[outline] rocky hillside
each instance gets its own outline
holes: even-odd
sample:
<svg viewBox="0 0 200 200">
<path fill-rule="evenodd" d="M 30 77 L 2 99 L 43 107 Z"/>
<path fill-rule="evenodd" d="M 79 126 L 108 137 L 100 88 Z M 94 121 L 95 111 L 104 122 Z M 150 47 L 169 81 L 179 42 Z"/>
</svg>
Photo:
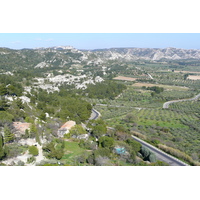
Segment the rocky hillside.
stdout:
<svg viewBox="0 0 200 200">
<path fill-rule="evenodd" d="M 200 50 L 190 49 L 164 48 L 166 49 L 150 48 L 113 48 L 109 49 L 85 50 L 79 50 L 69 46 L 60 46 L 58 47 L 44 48 L 34 49 L 30 49 L 14 50 L 6 48 L 0 48 L 0 68 L 6 70 L 13 69 L 13 67 L 26 68 L 30 68 L 63 67 L 69 67 L 73 65 L 88 65 L 105 63 L 106 61 L 113 60 L 127 61 L 144 60 L 158 61 L 164 59 L 172 60 L 189 59 L 200 59 Z"/>
<path fill-rule="evenodd" d="M 103 60 L 106 59 L 113 60 L 117 59 L 126 60 L 136 60 L 140 59 L 149 60 L 155 60 L 168 59 L 172 60 L 183 59 L 199 59 L 200 57 L 200 50 L 196 50 L 192 49 L 188 50 L 189 49 L 166 48 L 164 49 L 154 48 L 111 48 L 113 49 L 96 50 L 92 51 L 95 55 Z"/>
</svg>

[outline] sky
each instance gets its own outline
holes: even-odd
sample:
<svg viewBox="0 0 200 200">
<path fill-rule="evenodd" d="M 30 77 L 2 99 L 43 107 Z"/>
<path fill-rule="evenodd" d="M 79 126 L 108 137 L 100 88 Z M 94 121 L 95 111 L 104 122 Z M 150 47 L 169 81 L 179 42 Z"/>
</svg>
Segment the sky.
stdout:
<svg viewBox="0 0 200 200">
<path fill-rule="evenodd" d="M 78 49 L 97 49 L 108 48 L 127 47 L 150 48 L 164 48 L 171 47 L 187 49 L 200 49 L 200 33 L 0 33 L 0 47 L 5 47 L 13 49 L 32 48 L 46 47 L 61 46 L 72 46 Z"/>
</svg>

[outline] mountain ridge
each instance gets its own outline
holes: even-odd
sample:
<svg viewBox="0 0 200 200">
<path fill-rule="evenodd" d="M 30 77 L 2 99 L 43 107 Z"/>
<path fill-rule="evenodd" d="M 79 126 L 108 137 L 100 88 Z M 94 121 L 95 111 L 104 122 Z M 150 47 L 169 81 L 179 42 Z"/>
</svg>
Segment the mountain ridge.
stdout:
<svg viewBox="0 0 200 200">
<path fill-rule="evenodd" d="M 184 49 L 171 47 L 163 48 L 139 48 L 135 47 L 125 48 L 122 47 L 118 48 L 98 49 L 90 50 L 83 50 L 77 49 L 71 46 L 53 46 L 55 47 L 29 49 L 25 48 L 20 50 L 5 48 L 0 47 L 0 62 L 6 61 L 6 56 L 12 57 L 11 60 L 13 59 L 13 63 L 18 59 L 25 63 L 29 64 L 34 61 L 34 67 L 43 62 L 50 63 L 45 66 L 51 66 L 58 65 L 62 67 L 67 64 L 80 64 L 85 65 L 98 64 L 102 64 L 108 61 L 122 61 L 120 62 L 143 60 L 155 61 L 168 60 L 176 60 L 195 59 L 200 60 L 200 49 Z"/>
</svg>

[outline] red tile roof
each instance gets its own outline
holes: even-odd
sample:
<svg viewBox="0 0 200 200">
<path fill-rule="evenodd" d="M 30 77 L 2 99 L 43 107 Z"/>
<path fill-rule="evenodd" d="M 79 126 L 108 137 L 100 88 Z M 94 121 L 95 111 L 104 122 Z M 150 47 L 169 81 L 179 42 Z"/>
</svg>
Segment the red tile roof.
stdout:
<svg viewBox="0 0 200 200">
<path fill-rule="evenodd" d="M 61 127 L 59 130 L 67 129 L 70 130 L 74 125 L 75 127 L 76 123 L 75 121 L 69 121 L 67 122 L 62 126 Z"/>
<path fill-rule="evenodd" d="M 30 128 L 31 124 L 32 123 L 27 123 L 17 122 L 13 122 L 13 127 L 14 125 L 15 129 L 21 132 L 25 132 L 25 130 Z"/>
</svg>

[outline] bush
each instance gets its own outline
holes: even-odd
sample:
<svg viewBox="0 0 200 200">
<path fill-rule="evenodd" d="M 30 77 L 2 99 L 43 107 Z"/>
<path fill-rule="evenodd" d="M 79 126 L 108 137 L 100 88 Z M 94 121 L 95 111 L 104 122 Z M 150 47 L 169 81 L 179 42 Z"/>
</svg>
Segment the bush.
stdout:
<svg viewBox="0 0 200 200">
<path fill-rule="evenodd" d="M 80 148 L 82 148 L 90 150 L 95 150 L 96 148 L 97 143 L 93 141 L 89 140 L 88 141 L 80 140 L 79 145 Z"/>
<path fill-rule="evenodd" d="M 154 155 L 156 154 L 150 153 L 149 157 L 148 158 L 150 162 L 156 162 L 157 160 L 156 156 Z"/>
<path fill-rule="evenodd" d="M 126 141 L 132 148 L 135 152 L 136 152 L 140 151 L 141 147 L 141 144 L 133 139 L 127 139 Z"/>
<path fill-rule="evenodd" d="M 97 156 L 99 157 L 95 158 L 95 165 L 98 166 L 111 166 L 112 164 L 111 165 L 111 160 L 107 157 Z"/>
<path fill-rule="evenodd" d="M 27 163 L 31 163 L 37 160 L 36 159 L 33 155 L 31 158 L 30 156 L 27 160 Z"/>
<path fill-rule="evenodd" d="M 64 142 L 62 141 L 56 140 L 58 141 L 53 141 L 49 143 L 44 146 L 43 147 L 43 151 L 47 152 L 46 153 L 46 155 L 44 155 L 48 158 L 51 158 L 60 160 L 64 154 Z"/>
<path fill-rule="evenodd" d="M 146 161 L 147 159 L 148 161 L 148 158 L 150 154 L 151 153 L 149 149 L 143 146 L 141 146 L 141 148 L 140 152 Z"/>
<path fill-rule="evenodd" d="M 105 148 L 112 148 L 114 144 L 114 139 L 112 137 L 104 136 L 100 138 L 99 141 L 99 146 L 101 146 Z"/>
<path fill-rule="evenodd" d="M 27 150 L 26 147 L 19 145 L 21 144 L 14 143 L 10 143 L 12 144 L 8 144 L 4 146 L 4 150 L 6 153 L 6 158 L 9 158 L 16 157 L 22 154 Z"/>
<path fill-rule="evenodd" d="M 26 164 L 24 162 L 20 160 L 20 161 L 17 162 L 17 166 L 24 166 Z"/>
<path fill-rule="evenodd" d="M 92 155 L 89 155 L 87 159 L 86 158 L 87 163 L 91 164 L 92 165 L 96 164 L 95 163 L 95 159 L 94 154 L 90 154 Z"/>
<path fill-rule="evenodd" d="M 111 153 L 109 149 L 107 148 L 99 148 L 99 149 L 94 151 L 94 155 L 96 159 L 98 156 L 106 157 L 110 157 L 110 153 Z"/>
<path fill-rule="evenodd" d="M 37 156 L 39 154 L 38 149 L 36 146 L 29 146 L 29 153 L 33 155 L 33 156 Z"/>
</svg>

